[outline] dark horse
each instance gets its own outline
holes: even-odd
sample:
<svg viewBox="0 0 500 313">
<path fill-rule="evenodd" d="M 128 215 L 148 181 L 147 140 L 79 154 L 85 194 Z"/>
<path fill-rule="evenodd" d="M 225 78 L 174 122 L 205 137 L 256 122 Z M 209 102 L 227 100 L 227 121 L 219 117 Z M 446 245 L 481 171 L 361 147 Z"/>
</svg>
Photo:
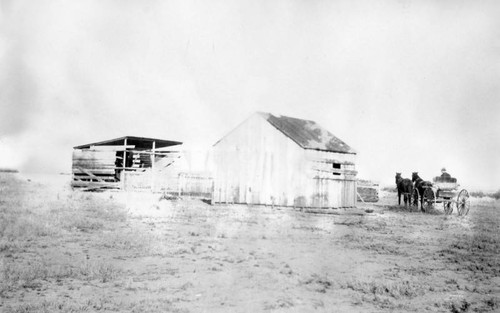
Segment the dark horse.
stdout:
<svg viewBox="0 0 500 313">
<path fill-rule="evenodd" d="M 413 172 L 412 175 L 412 181 L 414 184 L 414 188 L 418 189 L 418 194 L 420 198 L 421 206 L 421 210 L 424 211 L 423 208 L 423 196 L 424 190 L 428 187 L 432 187 L 432 183 L 429 181 L 425 181 L 421 178 L 419 177 L 418 172 Z M 417 202 L 417 208 L 418 206 L 418 199 L 415 199 L 416 204 Z"/>
<path fill-rule="evenodd" d="M 411 197 L 413 189 L 413 184 L 411 180 L 406 178 L 402 178 L 401 173 L 396 173 L 396 174 L 395 178 L 397 187 L 398 195 L 398 205 L 401 205 L 401 194 L 403 194 L 405 207 L 406 206 L 411 204 Z"/>
</svg>

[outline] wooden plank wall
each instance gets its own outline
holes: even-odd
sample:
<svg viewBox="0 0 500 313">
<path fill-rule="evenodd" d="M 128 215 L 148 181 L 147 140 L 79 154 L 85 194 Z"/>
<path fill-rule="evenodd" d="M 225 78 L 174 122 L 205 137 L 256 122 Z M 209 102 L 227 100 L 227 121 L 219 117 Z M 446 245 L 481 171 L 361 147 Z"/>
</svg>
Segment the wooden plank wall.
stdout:
<svg viewBox="0 0 500 313">
<path fill-rule="evenodd" d="M 85 150 L 81 150 L 75 149 L 73 152 L 73 159 L 72 168 L 75 169 L 82 168 L 87 170 L 96 171 L 100 171 L 104 173 L 109 173 L 114 174 L 114 170 L 116 157 L 116 151 L 103 151 Z"/>
<path fill-rule="evenodd" d="M 355 155 L 316 151 L 303 149 L 279 131 L 258 115 L 253 115 L 214 146 L 214 190 L 213 203 L 240 203 L 307 207 L 352 207 L 356 205 Z M 337 160 L 344 164 L 340 175 L 333 175 L 333 169 L 327 160 Z"/>
<path fill-rule="evenodd" d="M 308 193 L 313 196 L 311 206 L 318 207 L 331 207 L 335 208 L 342 207 L 354 207 L 356 204 L 356 173 L 355 164 L 356 156 L 352 154 L 348 154 L 311 150 L 306 150 L 306 166 L 308 173 L 308 177 L 313 177 L 315 183 L 312 190 L 308 189 Z M 340 168 L 334 167 L 334 164 L 338 165 Z"/>
<path fill-rule="evenodd" d="M 179 173 L 178 178 L 178 191 L 179 195 L 200 198 L 212 199 L 213 183 L 213 179 L 210 174 L 206 173 Z"/>
<path fill-rule="evenodd" d="M 296 144 L 280 133 L 272 126 L 258 115 L 253 115 L 227 136 L 214 146 L 214 202 L 231 203 L 273 204 L 282 205 L 293 205 L 295 194 L 299 192 L 297 188 L 302 177 L 299 173 L 302 165 L 301 161 L 303 152 Z"/>
<path fill-rule="evenodd" d="M 169 175 L 172 174 L 168 171 L 166 172 L 162 171 L 180 157 L 178 151 L 159 151 L 154 153 L 149 150 L 127 150 L 127 154 L 133 161 L 125 170 L 123 167 L 123 156 L 117 156 L 117 151 L 123 151 L 125 147 L 119 146 L 101 146 L 90 149 L 74 149 L 73 156 L 72 170 L 73 176 L 72 187 L 102 188 L 149 189 L 155 188 L 155 181 L 163 184 L 164 188 L 168 188 L 168 184 L 171 184 Z M 155 167 L 154 172 L 152 166 L 152 155 L 154 155 Z"/>
<path fill-rule="evenodd" d="M 118 187 L 115 169 L 116 153 L 115 151 L 100 151 L 75 149 L 73 152 L 72 173 L 73 178 L 72 181 L 72 186 L 75 187 L 102 188 L 100 187 L 117 188 Z"/>
</svg>

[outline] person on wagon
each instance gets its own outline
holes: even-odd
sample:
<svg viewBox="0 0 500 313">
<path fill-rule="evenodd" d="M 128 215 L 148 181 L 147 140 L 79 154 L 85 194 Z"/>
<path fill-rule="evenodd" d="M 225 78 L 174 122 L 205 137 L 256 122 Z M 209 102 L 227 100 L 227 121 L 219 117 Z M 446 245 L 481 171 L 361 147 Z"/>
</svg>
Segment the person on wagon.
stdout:
<svg viewBox="0 0 500 313">
<path fill-rule="evenodd" d="M 445 168 L 442 168 L 441 171 L 441 178 L 446 179 L 450 179 L 451 177 L 452 176 L 448 173 L 447 172 Z"/>
</svg>

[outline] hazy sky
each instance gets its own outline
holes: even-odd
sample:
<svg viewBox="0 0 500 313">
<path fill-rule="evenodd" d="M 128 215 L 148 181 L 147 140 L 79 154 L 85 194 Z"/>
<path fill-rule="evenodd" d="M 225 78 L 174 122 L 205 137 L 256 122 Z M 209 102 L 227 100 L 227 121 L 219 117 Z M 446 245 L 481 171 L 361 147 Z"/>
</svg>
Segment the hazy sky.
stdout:
<svg viewBox="0 0 500 313">
<path fill-rule="evenodd" d="M 127 135 L 147 136 L 183 141 L 192 146 L 208 147 L 255 111 L 263 111 L 316 121 L 357 150 L 359 177 L 392 183 L 397 170 L 407 177 L 418 170 L 426 180 L 438 174 L 444 165 L 463 187 L 500 189 L 500 1 L 317 1 L 313 0 L 179 1 L 112 0 L 44 1 L 0 0 L 0 167 L 11 166 L 25 171 L 70 172 L 72 146 Z"/>
</svg>

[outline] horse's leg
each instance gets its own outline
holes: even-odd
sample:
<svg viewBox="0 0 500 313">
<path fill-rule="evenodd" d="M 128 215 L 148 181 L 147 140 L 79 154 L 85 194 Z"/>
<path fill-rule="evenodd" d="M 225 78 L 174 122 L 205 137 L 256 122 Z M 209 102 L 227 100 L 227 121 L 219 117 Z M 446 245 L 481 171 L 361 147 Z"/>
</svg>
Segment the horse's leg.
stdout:
<svg viewBox="0 0 500 313">
<path fill-rule="evenodd" d="M 425 210 L 423 208 L 423 203 L 424 199 L 423 196 L 424 188 L 421 189 L 422 191 L 420 194 L 421 210 L 421 211 L 425 213 Z"/>
<path fill-rule="evenodd" d="M 410 212 L 414 211 L 413 210 L 413 191 L 414 190 L 410 189 L 410 195 L 408 197 L 408 204 L 410 207 Z"/>
<path fill-rule="evenodd" d="M 408 206 L 406 205 L 410 206 L 411 202 L 411 193 L 408 193 L 408 190 L 406 190 L 406 199 L 405 206 Z"/>
<path fill-rule="evenodd" d="M 416 208 L 418 212 L 418 210 L 420 199 L 420 195 L 419 191 L 420 192 L 418 188 L 416 188 L 417 190 L 417 194 L 415 200 Z"/>
<path fill-rule="evenodd" d="M 401 199 L 401 192 L 398 187 L 398 205 L 400 205 Z"/>
<path fill-rule="evenodd" d="M 416 208 L 418 212 L 418 210 L 419 204 L 421 199 L 419 198 L 421 198 L 420 191 L 418 188 L 416 188 L 418 193 L 417 194 L 415 202 L 416 204 Z"/>
<path fill-rule="evenodd" d="M 410 189 L 408 195 L 408 203 L 410 211 L 411 213 L 413 201 L 413 193 L 412 191 L 414 190 Z"/>
</svg>

